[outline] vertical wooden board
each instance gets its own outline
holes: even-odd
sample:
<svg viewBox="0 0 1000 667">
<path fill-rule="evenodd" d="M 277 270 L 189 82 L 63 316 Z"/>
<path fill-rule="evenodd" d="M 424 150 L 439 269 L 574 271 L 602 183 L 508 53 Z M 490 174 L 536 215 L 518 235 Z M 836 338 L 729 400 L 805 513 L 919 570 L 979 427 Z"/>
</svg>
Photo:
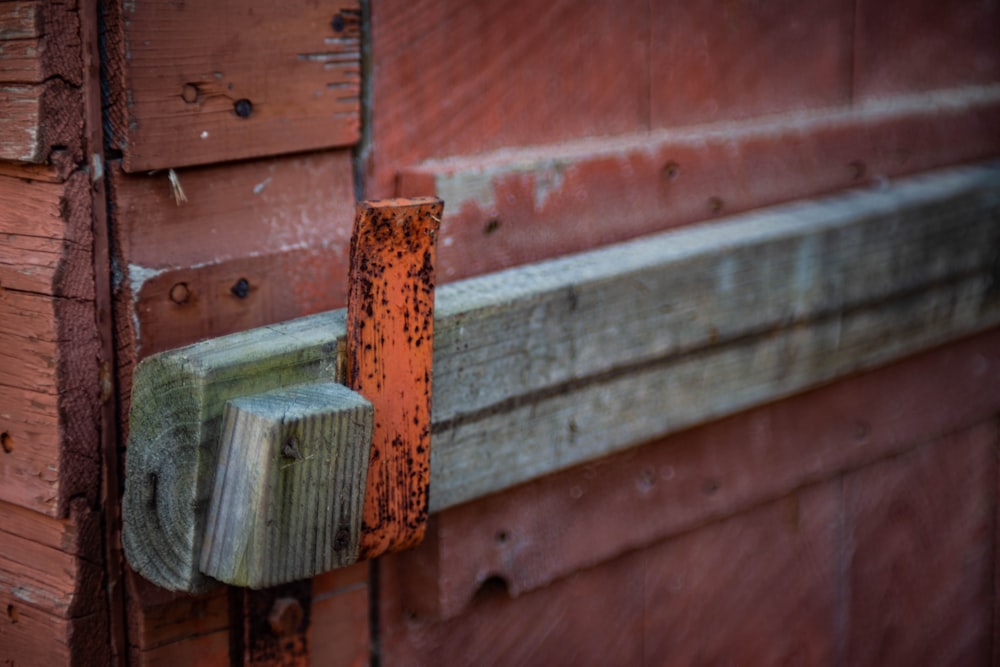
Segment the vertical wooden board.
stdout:
<svg viewBox="0 0 1000 667">
<path fill-rule="evenodd" d="M 366 184 L 366 198 L 393 196 L 395 174 L 400 168 L 428 158 L 471 153 L 518 145 L 559 142 L 576 137 L 634 132 L 648 127 L 647 9 L 643 3 L 623 3 L 606 0 L 582 4 L 566 0 L 538 4 L 527 0 L 476 2 L 410 2 L 398 0 L 372 4 L 373 100 L 371 178 Z"/>
<path fill-rule="evenodd" d="M 146 270 L 196 266 L 244 257 L 319 246 L 334 248 L 346 259 L 354 208 L 353 178 L 350 152 L 342 150 L 216 166 L 175 170 L 187 201 L 179 205 L 173 196 L 167 171 L 127 175 L 116 162 L 108 165 L 114 205 L 115 238 L 124 264 Z"/>
<path fill-rule="evenodd" d="M 544 588 L 510 599 L 500 578 L 487 579 L 464 614 L 448 621 L 434 621 L 407 607 L 398 595 L 403 579 L 411 573 L 393 560 L 385 560 L 380 589 L 380 653 L 385 664 L 667 664 L 724 664 L 729 660 L 753 664 L 782 664 L 783 659 L 810 664 L 831 663 L 834 656 L 833 636 L 837 486 L 823 485 L 593 568 L 578 571 Z"/>
<path fill-rule="evenodd" d="M 209 163 L 349 145 L 357 140 L 360 124 L 360 3 L 355 0 L 326 4 L 301 0 L 280 6 L 263 1 L 226 5 L 161 1 L 137 3 L 108 1 L 110 140 L 123 150 L 125 170 L 135 171 Z"/>
<path fill-rule="evenodd" d="M 997 36 L 1000 32 L 1000 2 L 989 0 L 982 2 L 936 2 L 932 0 L 863 0 L 857 4 L 854 70 L 854 88 L 859 99 L 908 91 L 953 88 L 960 86 L 1000 83 L 1000 51 L 997 47 Z"/>
<path fill-rule="evenodd" d="M 214 632 L 206 634 L 190 636 L 184 640 L 168 644 L 146 651 L 132 651 L 129 664 L 139 667 L 176 667 L 181 664 L 187 667 L 217 667 L 230 664 L 230 638 L 228 632 Z"/>
<path fill-rule="evenodd" d="M 369 590 L 368 577 L 370 564 L 362 563 L 314 577 L 312 581 L 312 596 L 309 623 L 306 640 L 309 647 L 309 664 L 319 667 L 362 667 L 370 663 Z"/>
<path fill-rule="evenodd" d="M 196 637 L 217 634 L 228 635 L 230 624 L 230 603 L 228 589 L 221 587 L 200 596 L 171 594 L 140 579 L 131 571 L 125 577 L 130 611 L 128 615 L 128 637 L 134 651 L 139 653 L 150 652 L 163 647 L 191 642 Z"/>
<path fill-rule="evenodd" d="M 997 426 L 993 420 L 938 440 L 907 454 L 847 476 L 844 481 L 845 530 L 842 546 L 848 580 L 843 584 L 848 606 L 844 613 L 846 649 L 845 664 L 860 665 L 915 664 L 985 664 L 989 658 L 992 627 L 992 586 L 996 490 L 995 481 Z"/>
<path fill-rule="evenodd" d="M 853 3 L 848 0 L 802 2 L 794 0 L 764 2 L 738 0 L 720 4 L 711 0 L 677 1 L 651 3 L 650 32 L 650 123 L 653 128 L 670 127 L 847 103 L 850 95 Z"/>
</svg>

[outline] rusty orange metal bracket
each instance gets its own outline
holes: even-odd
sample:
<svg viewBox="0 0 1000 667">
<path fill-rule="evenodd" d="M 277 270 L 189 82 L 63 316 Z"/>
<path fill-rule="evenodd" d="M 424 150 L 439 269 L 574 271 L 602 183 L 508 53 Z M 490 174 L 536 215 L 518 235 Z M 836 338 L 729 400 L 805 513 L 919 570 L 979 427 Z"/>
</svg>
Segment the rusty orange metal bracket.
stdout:
<svg viewBox="0 0 1000 667">
<path fill-rule="evenodd" d="M 415 546 L 423 539 L 428 513 L 430 464 L 431 389 L 436 239 L 444 204 L 436 197 L 359 202 L 351 242 L 347 320 L 347 384 L 374 405 L 374 426 L 366 489 L 359 560 Z"/>
</svg>

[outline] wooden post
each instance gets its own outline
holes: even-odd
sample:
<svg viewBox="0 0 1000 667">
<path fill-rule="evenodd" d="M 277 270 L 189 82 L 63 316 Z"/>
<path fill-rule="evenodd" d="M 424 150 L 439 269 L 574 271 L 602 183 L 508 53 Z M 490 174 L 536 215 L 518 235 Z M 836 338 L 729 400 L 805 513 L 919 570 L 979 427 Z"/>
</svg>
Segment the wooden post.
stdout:
<svg viewBox="0 0 1000 667">
<path fill-rule="evenodd" d="M 436 197 L 359 203 L 352 236 L 347 321 L 348 343 L 347 384 L 373 403 L 375 417 L 359 558 L 364 559 L 413 546 L 423 539 L 428 511 L 430 468 L 431 378 L 432 366 L 435 242 L 444 204 Z"/>
</svg>

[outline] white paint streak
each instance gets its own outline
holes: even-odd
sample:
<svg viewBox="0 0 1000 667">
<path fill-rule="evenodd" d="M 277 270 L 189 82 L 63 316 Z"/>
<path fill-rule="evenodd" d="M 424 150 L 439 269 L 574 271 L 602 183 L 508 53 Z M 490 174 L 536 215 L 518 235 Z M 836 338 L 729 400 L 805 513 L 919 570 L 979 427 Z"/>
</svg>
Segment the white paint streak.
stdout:
<svg viewBox="0 0 1000 667">
<path fill-rule="evenodd" d="M 258 195 L 272 182 L 272 177 L 269 176 L 264 180 L 253 187 L 253 194 Z"/>
</svg>

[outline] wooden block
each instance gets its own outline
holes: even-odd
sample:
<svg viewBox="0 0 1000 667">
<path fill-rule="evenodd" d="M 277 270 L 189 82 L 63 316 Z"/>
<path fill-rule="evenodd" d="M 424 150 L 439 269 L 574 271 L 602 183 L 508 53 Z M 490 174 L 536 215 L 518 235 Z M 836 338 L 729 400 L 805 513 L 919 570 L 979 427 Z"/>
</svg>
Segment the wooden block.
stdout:
<svg viewBox="0 0 1000 667">
<path fill-rule="evenodd" d="M 861 99 L 908 91 L 959 88 L 963 86 L 1000 84 L 1000 52 L 996 45 L 996 37 L 1000 32 L 1000 6 L 995 2 L 969 3 L 943 3 L 930 0 L 864 0 L 857 5 L 854 71 L 856 96 Z"/>
<path fill-rule="evenodd" d="M 437 293 L 435 335 L 436 376 L 430 509 L 437 511 L 582 462 L 801 391 L 988 328 L 1000 322 L 1000 301 L 992 287 L 996 169 L 986 167 L 953 170 L 912 180 L 885 191 L 853 193 L 669 233 L 442 287 Z M 168 483 L 171 506 L 158 525 L 173 526 L 175 510 L 188 516 L 211 481 L 223 396 L 231 397 L 324 377 L 331 361 L 323 362 L 346 335 L 341 313 L 331 313 L 216 340 L 149 359 L 136 373 L 125 503 L 146 506 L 140 483 L 151 473 Z M 196 516 L 183 532 L 164 540 L 173 551 L 140 556 L 154 519 L 143 520 L 146 533 L 125 527 L 125 544 L 142 575 L 176 588 L 195 582 L 186 573 L 203 518 Z M 289 376 L 286 380 L 263 372 L 279 368 Z"/>
<path fill-rule="evenodd" d="M 131 172 L 209 163 L 349 145 L 357 141 L 360 124 L 360 2 L 343 0 L 330 6 L 302 0 L 279 7 L 260 1 L 231 6 L 196 3 L 181 6 L 165 1 L 140 3 L 112 3 L 107 20 L 110 140 L 124 151 L 124 169 Z"/>
<path fill-rule="evenodd" d="M 884 368 L 669 436 L 657 442 L 593 461 L 432 515 L 424 542 L 412 550 L 391 556 L 393 567 L 408 574 L 399 583 L 400 603 L 423 619 L 449 619 L 463 614 L 486 579 L 494 575 L 505 580 L 509 594 L 517 596 L 548 585 L 567 576 L 790 493 L 799 488 L 913 449 L 933 439 L 987 419 L 1000 409 L 1000 328 L 920 355 Z M 565 516 L 587 517 L 567 524 Z"/>
<path fill-rule="evenodd" d="M 398 168 L 434 157 L 468 154 L 526 144 L 554 143 L 586 136 L 608 136 L 648 129 L 649 14 L 647 5 L 601 0 L 582 4 L 568 0 L 551 1 L 542 6 L 529 0 L 478 2 L 389 0 L 371 8 L 371 46 L 377 65 L 372 71 L 373 114 L 371 131 L 374 145 L 365 197 L 391 197 Z M 453 123 L 441 123 L 442 114 L 459 119 Z"/>
<path fill-rule="evenodd" d="M 438 274 L 444 282 L 571 253 L 710 218 L 851 187 L 886 185 L 891 178 L 923 170 L 1000 155 L 1000 90 L 990 89 L 897 97 L 891 103 L 873 100 L 855 107 L 686 128 L 460 156 L 403 167 L 399 175 L 398 195 L 433 193 L 447 202 L 440 241 Z"/>
<path fill-rule="evenodd" d="M 659 2 L 650 4 L 650 123 L 653 128 L 668 128 L 793 110 L 849 104 L 852 69 L 853 4 L 849 2 L 799 2 L 792 0 L 762 3 L 739 0 L 721 6 L 710 0 L 687 2 Z"/>
<path fill-rule="evenodd" d="M 232 585 L 261 588 L 306 578 L 357 561 L 373 422 L 372 404 L 360 395 L 335 382 L 300 386 L 229 400 L 224 415 L 218 463 L 201 554 L 201 572 Z"/>
<path fill-rule="evenodd" d="M 845 628 L 845 664 L 986 664 L 990 657 L 992 634 L 991 582 L 993 577 L 997 423 L 993 420 L 953 434 L 910 453 L 846 476 L 844 482 L 846 563 L 843 593 L 848 601 L 842 617 Z"/>
<path fill-rule="evenodd" d="M 352 237 L 347 316 L 347 384 L 370 400 L 376 409 L 365 498 L 363 531 L 359 557 L 365 559 L 413 546 L 422 539 L 427 522 L 430 473 L 431 425 L 431 381 L 434 341 L 434 300 L 436 239 L 444 204 L 434 197 L 359 203 Z"/>
<path fill-rule="evenodd" d="M 157 441 L 171 446 L 131 447 L 127 450 L 123 512 L 128 518 L 123 522 L 122 541 L 132 567 L 144 577 L 170 590 L 203 591 L 216 585 L 199 572 L 200 552 L 217 460 L 217 447 L 222 431 L 222 414 L 227 400 L 302 383 L 340 379 L 337 362 L 338 330 L 343 337 L 346 313 L 334 311 L 265 328 L 273 335 L 264 339 L 241 333 L 201 343 L 214 352 L 195 361 L 180 350 L 172 356 L 174 362 L 184 359 L 179 367 L 164 357 L 151 357 L 142 363 L 143 370 L 132 390 L 129 442 Z M 169 416 L 155 408 L 158 394 L 179 409 Z M 248 352 L 260 361 L 253 373 L 247 373 Z M 167 545 L 168 551 L 162 554 L 150 548 L 152 544 Z M 152 503 L 151 484 L 155 484 L 157 503 Z M 170 424 L 166 435 L 162 431 L 164 423 Z M 169 530 L 154 531 L 156 524 Z M 213 414 L 206 422 L 201 415 Z"/>
</svg>

